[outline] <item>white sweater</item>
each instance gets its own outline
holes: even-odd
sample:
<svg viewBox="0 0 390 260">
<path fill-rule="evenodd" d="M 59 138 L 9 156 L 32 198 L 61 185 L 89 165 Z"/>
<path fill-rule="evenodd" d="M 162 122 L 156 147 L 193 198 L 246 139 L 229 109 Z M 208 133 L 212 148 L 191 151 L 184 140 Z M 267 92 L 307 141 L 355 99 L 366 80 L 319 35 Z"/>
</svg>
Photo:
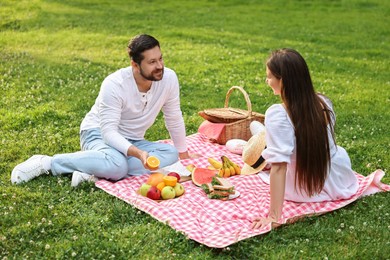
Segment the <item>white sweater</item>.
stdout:
<svg viewBox="0 0 390 260">
<path fill-rule="evenodd" d="M 180 106 L 180 95 L 178 79 L 174 71 L 168 68 L 164 68 L 164 75 L 162 80 L 158 81 L 153 81 L 150 90 L 146 93 L 139 92 L 131 67 L 127 67 L 119 70 L 106 77 L 101 86 L 100 92 L 93 106 L 84 119 L 81 124 L 80 131 L 95 128 L 100 128 L 105 143 L 116 149 L 125 155 L 127 155 L 128 148 L 132 145 L 128 139 L 133 140 L 143 140 L 145 133 L 153 124 L 161 109 L 164 115 L 165 124 L 175 145 L 179 152 L 183 152 L 187 151 L 185 139 L 186 135 L 184 122 Z"/>
</svg>

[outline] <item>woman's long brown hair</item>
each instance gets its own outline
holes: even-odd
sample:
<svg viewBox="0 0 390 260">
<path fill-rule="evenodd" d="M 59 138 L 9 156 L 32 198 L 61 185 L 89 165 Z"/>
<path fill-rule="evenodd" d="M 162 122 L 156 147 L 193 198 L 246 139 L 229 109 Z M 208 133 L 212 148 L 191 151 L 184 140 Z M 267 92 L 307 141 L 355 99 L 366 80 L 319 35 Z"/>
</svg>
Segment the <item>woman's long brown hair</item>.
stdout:
<svg viewBox="0 0 390 260">
<path fill-rule="evenodd" d="M 327 129 L 329 125 L 334 141 L 334 131 L 332 121 L 333 114 L 324 101 L 315 93 L 308 67 L 304 59 L 297 51 L 290 49 L 282 49 L 273 52 L 267 62 L 267 67 L 275 77 L 282 80 L 282 84 L 281 97 L 285 105 L 290 118 L 294 126 L 296 141 L 296 172 L 295 185 L 301 191 L 303 188 L 310 197 L 320 192 L 324 185 L 329 170 L 330 160 L 330 147 Z"/>
</svg>

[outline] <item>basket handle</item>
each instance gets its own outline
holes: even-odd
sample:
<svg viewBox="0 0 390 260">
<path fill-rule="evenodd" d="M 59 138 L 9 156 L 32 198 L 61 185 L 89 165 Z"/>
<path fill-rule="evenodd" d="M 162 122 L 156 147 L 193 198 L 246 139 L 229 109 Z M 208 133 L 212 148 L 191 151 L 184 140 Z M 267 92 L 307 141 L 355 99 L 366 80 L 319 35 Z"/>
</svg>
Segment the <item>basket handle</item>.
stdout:
<svg viewBox="0 0 390 260">
<path fill-rule="evenodd" d="M 232 86 L 228 91 L 226 95 L 226 97 L 224 107 L 227 108 L 228 106 L 230 96 L 234 89 L 236 89 L 240 91 L 244 96 L 247 106 L 248 114 L 247 116 L 250 117 L 252 114 L 252 109 L 251 102 L 249 96 L 245 90 L 241 87 L 239 86 Z M 232 110 L 235 110 L 231 108 L 229 108 Z"/>
</svg>

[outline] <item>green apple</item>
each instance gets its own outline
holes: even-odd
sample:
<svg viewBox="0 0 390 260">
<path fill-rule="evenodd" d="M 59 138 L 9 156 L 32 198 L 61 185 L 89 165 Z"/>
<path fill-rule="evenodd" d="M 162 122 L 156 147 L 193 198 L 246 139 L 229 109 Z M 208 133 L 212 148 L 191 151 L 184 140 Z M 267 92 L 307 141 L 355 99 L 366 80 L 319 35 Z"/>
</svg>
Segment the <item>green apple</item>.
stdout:
<svg viewBox="0 0 390 260">
<path fill-rule="evenodd" d="M 177 197 L 182 196 L 185 190 L 182 184 L 178 183 L 174 186 L 174 188 L 176 196 Z"/>
<path fill-rule="evenodd" d="M 162 189 L 161 194 L 162 199 L 167 200 L 167 199 L 171 199 L 175 198 L 176 194 L 174 188 L 170 186 L 166 186 Z"/>
<path fill-rule="evenodd" d="M 147 195 L 147 193 L 152 186 L 146 183 L 145 183 L 143 184 L 142 184 L 139 190 L 141 195 L 146 197 Z"/>
</svg>

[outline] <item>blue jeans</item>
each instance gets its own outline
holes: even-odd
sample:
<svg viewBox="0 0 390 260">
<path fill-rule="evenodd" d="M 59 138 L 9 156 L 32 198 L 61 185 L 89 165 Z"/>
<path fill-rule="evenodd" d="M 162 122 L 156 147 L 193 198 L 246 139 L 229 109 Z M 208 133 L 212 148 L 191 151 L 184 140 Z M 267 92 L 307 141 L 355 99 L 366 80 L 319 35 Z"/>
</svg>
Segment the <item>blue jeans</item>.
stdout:
<svg viewBox="0 0 390 260">
<path fill-rule="evenodd" d="M 96 128 L 94 129 L 85 130 L 80 133 L 80 143 L 82 150 L 78 152 L 65 154 L 58 154 L 53 156 L 51 167 L 52 174 L 57 175 L 71 173 L 75 170 L 93 175 L 99 178 L 103 178 L 116 181 L 128 176 L 145 174 L 150 173 L 150 170 L 146 169 L 137 157 L 126 156 L 114 148 L 104 143 L 100 130 Z M 147 152 L 151 155 L 156 156 L 160 161 L 160 168 L 170 165 L 178 161 L 178 151 L 171 145 L 162 143 L 152 142 L 145 140 L 128 140 L 138 148 Z"/>
</svg>

